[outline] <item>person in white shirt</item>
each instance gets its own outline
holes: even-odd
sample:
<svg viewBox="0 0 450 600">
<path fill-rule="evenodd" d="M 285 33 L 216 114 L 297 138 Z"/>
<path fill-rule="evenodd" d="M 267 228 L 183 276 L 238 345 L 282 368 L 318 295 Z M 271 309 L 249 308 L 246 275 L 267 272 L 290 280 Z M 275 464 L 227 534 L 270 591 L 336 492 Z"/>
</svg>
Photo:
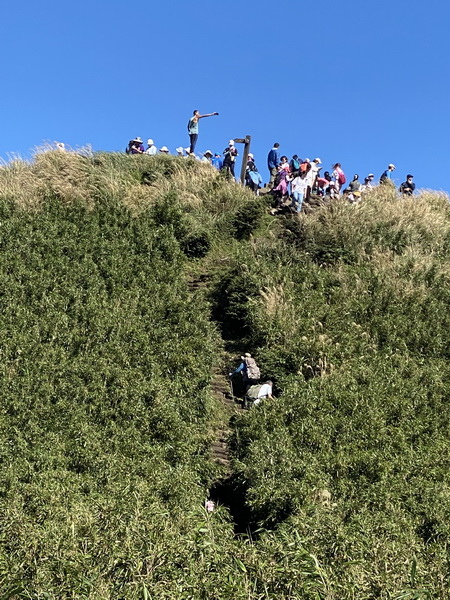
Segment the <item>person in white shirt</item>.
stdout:
<svg viewBox="0 0 450 600">
<path fill-rule="evenodd" d="M 272 398 L 272 393 L 273 385 L 272 381 L 268 380 L 262 385 L 261 386 L 256 399 L 254 400 L 253 404 L 256 405 L 260 403 L 262 399 L 271 398 Z"/>
<path fill-rule="evenodd" d="M 302 178 L 299 175 L 293 179 L 291 183 L 291 191 L 293 199 L 293 206 L 296 210 L 298 214 L 301 212 L 302 205 L 306 191 L 307 187 L 307 183 L 306 178 Z"/>
<path fill-rule="evenodd" d="M 148 145 L 147 149 L 145 150 L 145 154 L 152 155 L 156 155 L 158 151 L 157 147 L 155 146 L 153 141 L 152 139 L 148 139 L 147 143 Z"/>
</svg>

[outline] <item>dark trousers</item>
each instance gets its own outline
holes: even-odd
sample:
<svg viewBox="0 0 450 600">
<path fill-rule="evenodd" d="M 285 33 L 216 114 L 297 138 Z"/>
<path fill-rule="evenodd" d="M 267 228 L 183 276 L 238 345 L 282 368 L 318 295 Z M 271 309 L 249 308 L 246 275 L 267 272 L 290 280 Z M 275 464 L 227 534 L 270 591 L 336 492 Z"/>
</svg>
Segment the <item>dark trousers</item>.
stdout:
<svg viewBox="0 0 450 600">
<path fill-rule="evenodd" d="M 196 144 L 198 139 L 198 134 L 189 134 L 190 140 L 190 153 L 194 153 Z"/>
</svg>

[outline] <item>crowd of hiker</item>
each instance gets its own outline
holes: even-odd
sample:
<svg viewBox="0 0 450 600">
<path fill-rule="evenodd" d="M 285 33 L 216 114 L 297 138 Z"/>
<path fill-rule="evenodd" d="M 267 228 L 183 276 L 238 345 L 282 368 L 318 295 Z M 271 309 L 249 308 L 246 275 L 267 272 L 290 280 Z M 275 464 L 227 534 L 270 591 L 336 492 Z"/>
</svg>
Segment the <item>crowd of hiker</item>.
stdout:
<svg viewBox="0 0 450 600">
<path fill-rule="evenodd" d="M 271 193 L 275 200 L 274 213 L 288 209 L 294 212 L 301 212 L 303 203 L 313 195 L 320 197 L 334 197 L 342 195 L 351 203 L 356 203 L 376 186 L 374 173 L 368 173 L 361 181 L 358 174 L 354 174 L 349 183 L 340 162 L 334 163 L 330 170 L 323 171 L 321 158 L 301 158 L 295 153 L 290 159 L 285 155 L 281 155 L 279 142 L 273 145 L 267 156 L 267 166 L 269 173 L 268 185 L 263 186 L 263 179 L 256 165 L 253 154 L 248 154 L 245 170 L 245 183 L 255 194 Z M 207 149 L 201 156 L 194 153 L 198 141 L 200 120 L 209 117 L 218 116 L 218 112 L 203 114 L 195 109 L 187 124 L 189 147 L 176 147 L 176 155 L 185 158 L 193 158 L 212 165 L 216 169 L 223 171 L 231 178 L 235 180 L 235 168 L 238 152 L 233 139 L 229 141 L 222 153 L 214 153 Z M 143 141 L 139 136 L 130 141 L 126 149 L 127 154 L 171 154 L 167 146 L 157 147 L 152 139 L 148 139 L 146 149 Z M 408 174 L 405 181 L 399 186 L 399 192 L 407 197 L 413 195 L 415 188 L 412 174 Z M 392 175 L 396 167 L 391 162 L 379 178 L 379 185 L 394 185 Z"/>
</svg>

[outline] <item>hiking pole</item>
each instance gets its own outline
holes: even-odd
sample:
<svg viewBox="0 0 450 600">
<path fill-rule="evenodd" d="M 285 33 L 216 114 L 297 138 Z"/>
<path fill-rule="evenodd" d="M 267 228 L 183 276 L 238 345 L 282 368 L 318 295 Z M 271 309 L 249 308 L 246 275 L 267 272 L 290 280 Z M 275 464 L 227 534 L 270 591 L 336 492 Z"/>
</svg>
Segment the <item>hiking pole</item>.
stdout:
<svg viewBox="0 0 450 600">
<path fill-rule="evenodd" d="M 234 396 L 233 383 L 232 376 L 230 373 L 229 377 L 231 393 L 231 397 L 233 401 L 234 400 Z"/>
</svg>

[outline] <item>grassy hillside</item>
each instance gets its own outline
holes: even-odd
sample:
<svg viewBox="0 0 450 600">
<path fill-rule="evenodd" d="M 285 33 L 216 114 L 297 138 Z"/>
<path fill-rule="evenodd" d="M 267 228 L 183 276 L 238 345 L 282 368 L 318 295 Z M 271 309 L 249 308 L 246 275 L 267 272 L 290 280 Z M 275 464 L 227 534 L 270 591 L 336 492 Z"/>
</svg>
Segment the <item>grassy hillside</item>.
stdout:
<svg viewBox="0 0 450 600">
<path fill-rule="evenodd" d="M 265 201 L 230 183 L 205 164 L 173 157 L 100 154 L 91 156 L 46 151 L 29 164 L 18 161 L 0 169 L 1 390 L 0 431 L 0 598 L 119 600 L 156 599 L 270 599 L 345 600 L 449 598 L 448 548 L 450 512 L 448 384 L 449 376 L 449 299 L 450 210 L 447 197 L 427 192 L 416 198 L 398 198 L 390 188 L 377 191 L 356 206 L 338 200 L 305 216 L 271 219 Z M 234 536 L 232 518 L 225 506 L 208 515 L 203 506 L 208 490 L 222 474 L 211 460 L 209 450 L 215 425 L 223 416 L 209 388 L 213 366 L 223 361 L 221 336 L 254 353 L 264 374 L 274 379 L 277 397 L 233 418 L 230 445 L 233 458 L 231 482 L 250 515 L 253 537 Z M 193 292 L 188 281 L 199 274 L 209 275 L 209 288 Z"/>
</svg>

